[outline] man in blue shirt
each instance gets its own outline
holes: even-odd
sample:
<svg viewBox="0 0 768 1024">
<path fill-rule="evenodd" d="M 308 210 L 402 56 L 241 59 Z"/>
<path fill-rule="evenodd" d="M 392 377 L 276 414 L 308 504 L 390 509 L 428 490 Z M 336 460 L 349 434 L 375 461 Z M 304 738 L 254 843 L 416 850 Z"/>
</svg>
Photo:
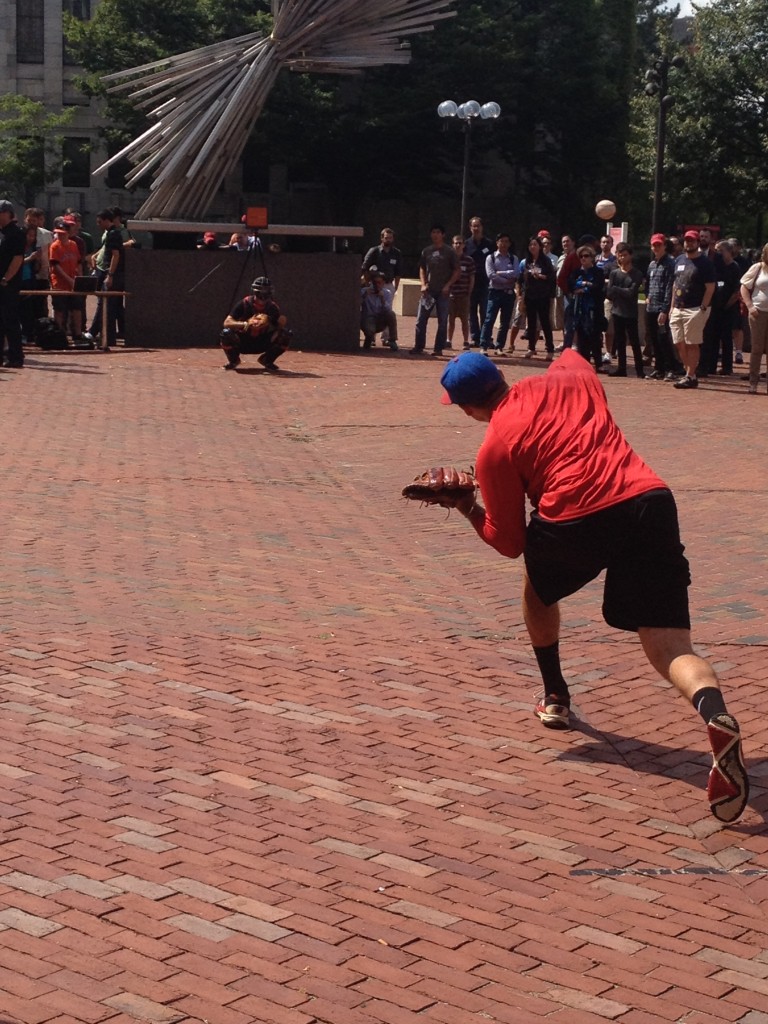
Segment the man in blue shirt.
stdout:
<svg viewBox="0 0 768 1024">
<path fill-rule="evenodd" d="M 480 344 L 483 351 L 487 353 L 492 344 L 492 336 L 496 318 L 500 315 L 500 324 L 495 348 L 500 353 L 505 347 L 515 303 L 515 287 L 520 271 L 519 259 L 509 251 L 512 245 L 510 235 L 501 231 L 496 239 L 496 251 L 486 258 L 485 271 L 489 284 L 486 314 L 480 337 Z M 510 351 L 514 349 L 514 337 Z"/>
</svg>

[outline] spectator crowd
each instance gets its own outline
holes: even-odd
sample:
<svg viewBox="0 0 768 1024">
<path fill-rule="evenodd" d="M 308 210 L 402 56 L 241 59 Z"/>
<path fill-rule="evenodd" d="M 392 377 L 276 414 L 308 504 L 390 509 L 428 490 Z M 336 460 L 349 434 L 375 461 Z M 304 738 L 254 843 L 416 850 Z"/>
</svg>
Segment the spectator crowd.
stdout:
<svg viewBox="0 0 768 1024">
<path fill-rule="evenodd" d="M 605 235 L 562 236 L 558 247 L 546 228 L 531 235 L 519 257 L 509 232 L 500 231 L 491 239 L 478 215 L 469 219 L 467 235 L 447 238 L 443 225 L 435 223 L 417 264 L 420 288 L 412 356 L 426 354 L 429 320 L 435 317 L 437 324 L 432 351 L 436 356 L 458 344 L 490 354 L 514 353 L 518 338 L 525 343 L 523 358 L 534 359 L 541 339 L 547 363 L 564 349 L 573 348 L 601 373 L 624 377 L 629 373 L 627 350 L 632 350 L 632 370 L 638 378 L 671 382 L 679 390 L 696 390 L 701 379 L 715 374 L 729 376 L 750 350 L 748 393 L 757 393 L 768 344 L 768 245 L 750 258 L 736 238 L 714 239 L 711 229 L 688 229 L 679 237 L 655 233 L 650 239 L 651 258 L 645 270 L 636 265 L 632 245 Z M 20 224 L 12 201 L 0 199 L 0 323 L 3 365 L 17 369 L 24 365 L 24 343 L 44 346 L 55 336 L 57 345 L 109 349 L 124 332 L 125 250 L 136 244 L 118 207 L 103 210 L 96 216 L 98 238 L 83 230 L 81 214 L 68 208 L 47 229 L 45 211 L 32 207 L 25 210 Z M 398 323 L 393 304 L 403 276 L 403 257 L 388 226 L 364 256 L 361 271 L 360 322 L 364 348 L 373 348 L 378 334 L 392 352 L 399 348 Z M 242 229 L 222 245 L 211 231 L 198 240 L 198 248 L 228 248 L 246 251 L 262 247 L 257 230 Z M 90 324 L 86 322 L 86 294 L 96 291 L 100 298 Z M 562 344 L 555 346 L 554 331 L 562 331 Z"/>
<path fill-rule="evenodd" d="M 67 348 L 70 339 L 77 347 L 108 350 L 123 333 L 123 293 L 125 289 L 125 249 L 136 244 L 124 222 L 124 213 L 117 207 L 102 210 L 95 218 L 100 235 L 97 241 L 83 229 L 81 214 L 69 208 L 53 220 L 51 231 L 45 225 L 45 210 L 33 207 L 25 210 L 22 224 L 18 221 L 14 204 L 4 198 L 0 203 L 0 323 L 4 367 L 19 368 L 24 366 L 24 344 L 38 343 L 43 347 Z M 103 292 L 90 325 L 86 324 L 86 299 L 89 292 Z"/>
<path fill-rule="evenodd" d="M 760 253 L 746 254 L 737 238 L 715 239 L 710 228 L 688 229 L 679 237 L 655 233 L 650 239 L 651 260 L 644 271 L 636 265 L 632 246 L 609 235 L 562 236 L 558 255 L 550 232 L 544 228 L 529 238 L 519 258 L 509 233 L 501 231 L 492 239 L 486 235 L 481 218 L 471 217 L 468 237 L 454 236 L 449 245 L 443 225 L 433 224 L 429 242 L 419 257 L 420 296 L 416 315 L 413 356 L 426 354 L 428 321 L 434 316 L 437 323 L 432 354 L 439 355 L 460 341 L 464 349 L 478 348 L 487 355 L 513 352 L 518 335 L 525 344 L 523 358 L 535 358 L 539 339 L 544 341 L 544 359 L 548 362 L 569 347 L 594 364 L 595 371 L 617 377 L 628 376 L 627 349 L 631 349 L 634 374 L 639 378 L 670 382 L 678 390 L 696 390 L 700 379 L 715 375 L 732 376 L 735 363 L 743 363 L 745 347 L 750 350 L 748 393 L 757 393 L 768 342 L 768 244 Z M 380 331 L 383 345 L 398 349 L 398 325 L 393 303 L 402 279 L 403 258 L 391 227 L 383 228 L 379 244 L 366 251 L 361 270 L 361 326 L 366 350 L 372 348 Z M 555 347 L 553 330 L 563 331 L 563 343 Z"/>
</svg>

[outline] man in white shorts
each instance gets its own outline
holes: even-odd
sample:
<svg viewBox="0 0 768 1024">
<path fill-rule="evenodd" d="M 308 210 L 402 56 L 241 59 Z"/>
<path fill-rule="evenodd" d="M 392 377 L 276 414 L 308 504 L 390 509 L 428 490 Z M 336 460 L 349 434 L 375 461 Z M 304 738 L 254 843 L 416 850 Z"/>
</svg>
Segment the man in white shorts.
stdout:
<svg viewBox="0 0 768 1024">
<path fill-rule="evenodd" d="M 697 373 L 704 328 L 710 315 L 709 311 L 716 286 L 715 266 L 700 250 L 699 231 L 689 230 L 684 233 L 683 244 L 684 252 L 675 259 L 674 281 L 669 317 L 669 325 L 672 340 L 686 375 L 674 383 L 676 389 L 694 389 L 698 387 Z"/>
</svg>

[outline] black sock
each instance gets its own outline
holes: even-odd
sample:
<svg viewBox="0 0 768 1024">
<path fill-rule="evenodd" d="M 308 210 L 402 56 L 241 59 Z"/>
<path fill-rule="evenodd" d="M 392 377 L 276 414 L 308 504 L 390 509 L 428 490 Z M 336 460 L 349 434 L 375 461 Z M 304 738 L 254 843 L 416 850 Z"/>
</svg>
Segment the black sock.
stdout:
<svg viewBox="0 0 768 1024">
<path fill-rule="evenodd" d="M 691 702 L 703 719 L 706 724 L 716 715 L 727 711 L 727 709 L 721 691 L 715 687 L 706 687 L 696 691 Z"/>
<path fill-rule="evenodd" d="M 566 706 L 570 706 L 570 697 L 568 687 L 561 670 L 559 654 L 559 641 L 547 647 L 532 647 L 543 679 L 546 696 L 553 696 L 557 698 L 557 702 Z"/>
</svg>

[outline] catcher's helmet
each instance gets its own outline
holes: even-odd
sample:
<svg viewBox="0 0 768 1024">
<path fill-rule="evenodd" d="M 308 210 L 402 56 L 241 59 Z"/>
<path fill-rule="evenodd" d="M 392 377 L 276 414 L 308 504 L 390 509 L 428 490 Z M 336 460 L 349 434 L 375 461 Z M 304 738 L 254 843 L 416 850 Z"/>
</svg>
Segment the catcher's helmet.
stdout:
<svg viewBox="0 0 768 1024">
<path fill-rule="evenodd" d="M 251 285 L 251 291 L 254 296 L 263 300 L 271 299 L 273 292 L 272 283 L 268 277 L 260 276 L 255 279 Z"/>
</svg>

